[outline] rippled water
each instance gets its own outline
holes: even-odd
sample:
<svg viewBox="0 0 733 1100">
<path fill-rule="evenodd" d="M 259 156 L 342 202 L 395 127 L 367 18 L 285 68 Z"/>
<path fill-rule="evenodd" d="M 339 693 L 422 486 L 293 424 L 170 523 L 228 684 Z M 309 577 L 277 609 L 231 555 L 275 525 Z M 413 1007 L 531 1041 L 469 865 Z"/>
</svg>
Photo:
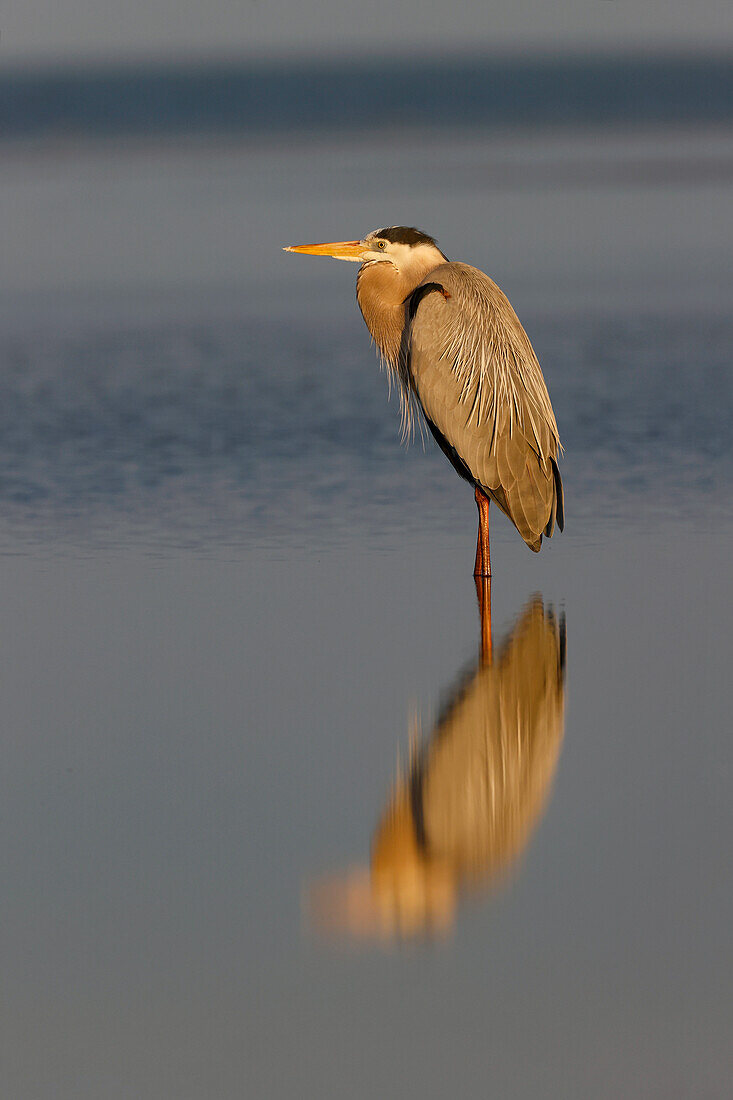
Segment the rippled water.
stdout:
<svg viewBox="0 0 733 1100">
<path fill-rule="evenodd" d="M 446 532 L 471 518 L 471 497 L 433 447 L 418 437 L 407 452 L 398 442 L 396 410 L 387 408 L 387 384 L 370 360 L 363 332 L 353 326 L 292 321 L 279 324 L 256 320 L 204 322 L 64 334 L 21 332 L 0 343 L 4 366 L 0 383 L 0 488 L 6 541 L 26 537 L 40 542 L 116 538 L 147 546 L 187 539 L 213 551 L 220 542 L 251 548 L 274 537 L 307 542 L 316 522 L 323 541 L 378 529 L 377 539 L 418 526 Z M 566 455 L 564 472 L 572 487 L 570 518 L 604 528 L 617 517 L 634 527 L 647 525 L 649 508 L 662 517 L 705 522 L 711 502 L 731 515 L 733 382 L 729 366 L 733 324 L 728 318 L 641 316 L 604 318 L 569 316 L 530 325 L 559 414 Z"/>
<path fill-rule="evenodd" d="M 264 147 L 20 155 L 0 167 L 18 264 L 0 276 L 0 614 L 3 625 L 2 926 L 4 1092 L 24 1097 L 429 1096 L 486 1092 L 522 1097 L 725 1097 L 733 1071 L 732 837 L 730 716 L 732 324 L 729 313 L 730 182 L 693 176 L 699 155 L 730 144 L 724 133 L 593 141 L 585 137 L 441 144 L 437 160 L 454 163 L 463 191 L 449 202 L 425 148 L 385 143 L 393 168 L 386 177 L 357 144 L 307 154 Z M 565 446 L 566 530 L 532 556 L 502 516 L 492 517 L 492 665 L 488 665 L 472 575 L 476 514 L 470 493 L 431 444 L 400 447 L 396 419 L 353 299 L 353 268 L 278 254 L 280 243 L 349 235 L 397 219 L 437 231 L 447 252 L 485 265 L 509 291 L 542 359 Z M 517 194 L 499 180 L 508 164 L 565 166 Z M 574 183 L 568 164 L 606 159 L 638 174 Z M 671 152 L 686 169 L 669 181 L 643 168 Z"/>
</svg>

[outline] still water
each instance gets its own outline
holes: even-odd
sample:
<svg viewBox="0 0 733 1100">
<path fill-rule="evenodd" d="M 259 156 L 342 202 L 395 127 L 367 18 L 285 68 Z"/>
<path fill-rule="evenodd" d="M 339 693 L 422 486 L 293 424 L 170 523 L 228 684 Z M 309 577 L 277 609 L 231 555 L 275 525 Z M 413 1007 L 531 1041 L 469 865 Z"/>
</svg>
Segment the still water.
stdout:
<svg viewBox="0 0 733 1100">
<path fill-rule="evenodd" d="M 731 171 L 695 175 L 700 160 L 732 165 L 729 134 L 584 135 L 406 144 L 375 135 L 392 170 L 384 174 L 362 143 L 285 150 L 266 145 L 18 150 L 0 168 L 14 261 L 2 271 L 0 444 L 2 677 L 3 1093 L 14 1098 L 205 1098 L 317 1096 L 730 1097 L 733 1076 L 733 743 L 730 720 L 732 473 Z M 473 497 L 432 445 L 404 448 L 353 298 L 353 267 L 279 254 L 290 241 L 346 237 L 399 220 L 436 232 L 447 254 L 483 265 L 506 288 L 540 353 L 565 446 L 566 530 L 532 556 L 502 516 L 492 516 L 492 655 L 489 661 L 472 574 L 475 527 Z M 453 163 L 457 185 L 448 203 L 436 165 Z"/>
</svg>

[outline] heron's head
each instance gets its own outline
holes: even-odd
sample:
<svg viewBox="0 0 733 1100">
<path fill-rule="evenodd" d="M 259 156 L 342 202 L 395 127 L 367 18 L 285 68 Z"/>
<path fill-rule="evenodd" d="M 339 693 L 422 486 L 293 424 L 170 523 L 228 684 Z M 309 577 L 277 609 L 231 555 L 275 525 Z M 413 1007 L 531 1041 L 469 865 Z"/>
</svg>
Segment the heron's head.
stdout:
<svg viewBox="0 0 733 1100">
<path fill-rule="evenodd" d="M 428 271 L 447 260 L 432 237 L 415 228 L 400 226 L 393 226 L 373 231 L 360 240 L 332 242 L 298 246 L 288 246 L 283 250 L 311 255 L 321 255 L 359 263 L 363 265 L 390 264 L 404 276 L 413 270 Z"/>
</svg>

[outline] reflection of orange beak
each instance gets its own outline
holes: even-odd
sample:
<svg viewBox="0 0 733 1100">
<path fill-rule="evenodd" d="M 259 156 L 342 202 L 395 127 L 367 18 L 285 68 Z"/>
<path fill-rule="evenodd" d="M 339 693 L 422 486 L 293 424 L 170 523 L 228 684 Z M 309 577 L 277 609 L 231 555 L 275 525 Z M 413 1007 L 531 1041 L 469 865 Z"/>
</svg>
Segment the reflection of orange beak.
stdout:
<svg viewBox="0 0 733 1100">
<path fill-rule="evenodd" d="M 283 250 L 293 252 L 311 255 L 327 256 L 348 261 L 361 262 L 364 247 L 360 240 L 354 241 L 345 241 L 295 246 L 285 246 Z"/>
</svg>

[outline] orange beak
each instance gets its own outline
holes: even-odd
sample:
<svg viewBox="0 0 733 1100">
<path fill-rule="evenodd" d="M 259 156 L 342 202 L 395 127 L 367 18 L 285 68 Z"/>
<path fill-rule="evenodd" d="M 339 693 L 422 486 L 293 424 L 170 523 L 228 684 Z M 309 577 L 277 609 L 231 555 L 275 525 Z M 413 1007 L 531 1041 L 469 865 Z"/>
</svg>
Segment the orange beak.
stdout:
<svg viewBox="0 0 733 1100">
<path fill-rule="evenodd" d="M 361 241 L 344 241 L 295 246 L 285 246 L 283 250 L 310 255 L 327 256 L 348 261 L 361 262 L 362 255 L 365 250 Z"/>
</svg>

